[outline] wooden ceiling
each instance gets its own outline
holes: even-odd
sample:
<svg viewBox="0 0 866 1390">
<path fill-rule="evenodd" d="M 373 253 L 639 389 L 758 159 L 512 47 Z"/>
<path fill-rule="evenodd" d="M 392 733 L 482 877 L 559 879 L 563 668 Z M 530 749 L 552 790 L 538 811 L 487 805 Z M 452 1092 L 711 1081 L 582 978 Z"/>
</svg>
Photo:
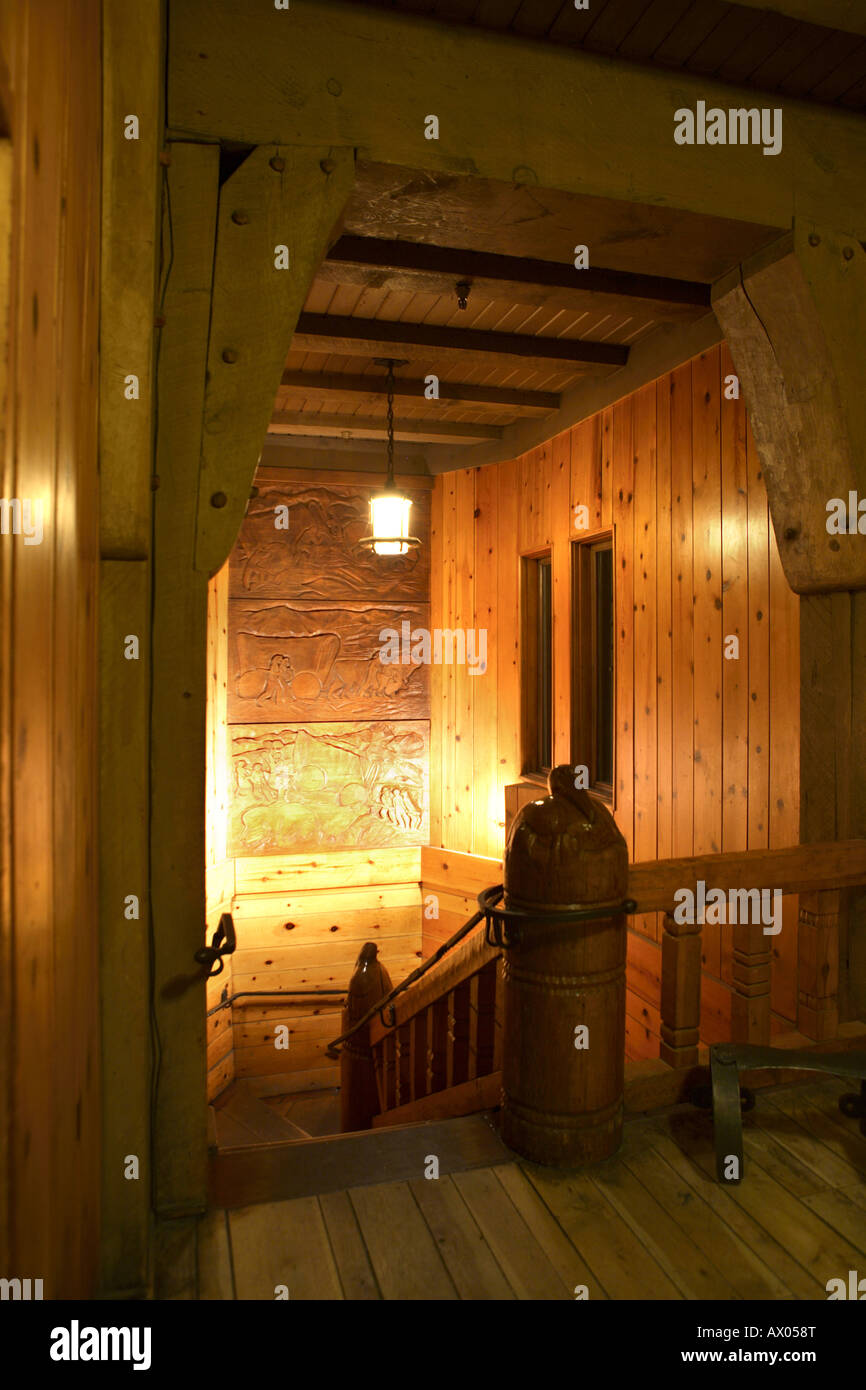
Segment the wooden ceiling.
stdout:
<svg viewBox="0 0 866 1390">
<path fill-rule="evenodd" d="M 563 395 L 586 375 L 607 375 L 625 364 L 630 348 L 665 323 L 689 323 L 710 313 L 709 284 L 779 233 L 779 229 L 466 177 L 436 176 L 361 162 L 340 237 L 312 284 L 289 354 L 269 433 L 357 440 L 384 438 L 386 413 L 385 372 L 376 358 L 402 358 L 395 403 L 397 441 L 471 445 L 496 438 L 515 420 L 552 414 Z M 574 269 L 574 247 L 589 247 L 589 269 Z M 439 377 L 439 400 L 425 400 L 425 377 Z M 459 308 L 457 284 L 468 281 L 466 308 Z"/>
<path fill-rule="evenodd" d="M 496 438 L 520 419 L 546 416 L 587 375 L 609 375 L 625 364 L 630 349 L 666 324 L 687 323 L 710 313 L 709 286 L 731 268 L 779 235 L 781 229 L 539 189 L 530 171 L 515 170 L 513 185 L 360 163 L 339 239 L 310 288 L 275 403 L 270 434 L 361 441 L 385 437 L 385 371 L 376 358 L 402 359 L 395 402 L 396 439 L 403 442 L 468 446 Z M 383 7 L 572 46 L 646 65 L 674 68 L 779 94 L 866 110 L 866 39 L 724 0 L 592 0 L 589 11 L 576 11 L 571 0 L 382 0 Z M 425 400 L 425 379 L 432 373 L 439 378 L 439 400 Z M 574 268 L 577 245 L 589 247 L 589 270 Z M 465 308 L 459 306 L 457 285 L 469 283 Z"/>
<path fill-rule="evenodd" d="M 763 10 L 755 0 L 745 5 L 725 0 L 592 0 L 588 10 L 575 10 L 573 0 L 349 0 L 353 3 L 417 14 L 448 23 L 505 32 L 654 67 L 677 69 L 736 85 L 860 111 L 866 110 L 866 39 L 859 34 L 794 19 L 776 11 L 772 4 Z"/>
</svg>

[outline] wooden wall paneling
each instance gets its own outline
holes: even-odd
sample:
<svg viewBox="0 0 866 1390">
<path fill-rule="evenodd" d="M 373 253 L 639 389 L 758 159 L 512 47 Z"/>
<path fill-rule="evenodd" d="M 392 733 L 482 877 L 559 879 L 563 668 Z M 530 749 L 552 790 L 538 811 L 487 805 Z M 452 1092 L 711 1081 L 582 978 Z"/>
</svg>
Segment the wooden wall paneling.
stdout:
<svg viewBox="0 0 866 1390">
<path fill-rule="evenodd" d="M 572 432 L 566 431 L 557 436 L 550 444 L 549 532 L 552 548 L 552 607 L 553 765 L 570 762 L 571 757 L 572 729 L 571 698 L 572 595 L 571 576 L 571 541 L 572 533 L 570 516 Z"/>
<path fill-rule="evenodd" d="M 96 777 L 98 490 L 96 382 L 98 377 L 100 94 L 100 15 L 93 2 L 79 7 L 4 6 L 0 15 L 8 120 L 14 141 L 0 141 L 0 263 L 3 351 L 3 496 L 42 507 L 42 538 L 5 535 L 0 548 L 0 944 L 2 1034 L 0 1176 L 0 1261 L 10 1276 L 43 1278 L 45 1298 L 85 1298 L 93 1294 L 98 1275 L 100 1154 L 99 939 L 97 930 Z"/>
<path fill-rule="evenodd" d="M 770 714 L 769 691 L 770 666 L 769 649 L 770 619 L 769 564 L 769 532 L 771 528 L 767 498 L 757 449 L 751 429 L 747 428 L 748 514 L 749 637 L 748 644 L 749 713 L 748 736 L 748 846 L 749 850 L 769 847 L 769 816 Z"/>
<path fill-rule="evenodd" d="M 229 853 L 240 856 L 360 847 L 373 849 L 425 843 L 429 833 L 427 786 L 429 724 L 425 721 L 369 722 L 231 726 L 233 795 L 231 803 Z"/>
<path fill-rule="evenodd" d="M 151 707 L 151 832 L 150 855 L 157 1027 L 161 1038 L 161 1082 L 155 1103 L 154 1202 L 160 1214 L 187 1214 L 205 1208 L 207 1156 L 204 989 L 196 984 L 182 993 L 162 993 L 168 981 L 190 974 L 194 955 L 201 943 L 205 903 L 205 793 L 207 629 L 207 574 L 195 569 L 196 525 L 208 332 L 218 190 L 218 149 L 175 142 L 168 174 L 172 219 L 172 261 L 164 299 L 165 325 L 161 331 L 158 379 L 159 418 L 155 470 L 162 481 L 154 497 L 153 663 L 156 674 Z"/>
<path fill-rule="evenodd" d="M 792 845 L 799 842 L 799 690 L 800 651 L 799 646 L 799 599 L 790 588 L 782 569 L 774 530 L 771 525 L 768 532 L 770 587 L 769 677 L 770 683 L 770 742 L 769 847 Z M 768 939 L 772 944 L 771 1000 L 773 1011 L 794 1022 L 797 1016 L 797 978 L 799 901 L 796 895 L 786 895 L 782 900 L 783 924 L 781 933 Z"/>
<path fill-rule="evenodd" d="M 602 471 L 601 448 L 601 416 L 597 414 L 571 427 L 571 448 L 570 539 L 577 540 L 602 528 Z M 588 524 L 582 531 L 578 527 L 574 510 L 581 506 L 586 506 L 588 514 Z"/>
<path fill-rule="evenodd" d="M 671 453 L 672 667 L 673 855 L 680 856 L 693 854 L 694 640 L 692 491 L 692 365 L 690 361 L 671 373 Z"/>
<path fill-rule="evenodd" d="M 474 470 L 475 482 L 474 625 L 480 643 L 480 631 L 486 630 L 486 669 L 471 677 L 472 732 L 474 799 L 471 849 L 474 854 L 496 856 L 504 827 L 504 794 L 500 783 L 497 753 L 498 685 L 497 643 L 498 635 L 498 565 L 499 561 L 496 470 L 494 465 Z"/>
<path fill-rule="evenodd" d="M 474 688 L 481 677 L 472 675 L 467 662 L 454 662 L 455 682 L 455 786 L 451 843 L 454 848 L 472 852 L 474 781 L 473 708 Z M 457 473 L 455 500 L 456 526 L 455 559 L 456 563 L 454 628 L 465 633 L 474 626 L 475 522 L 475 470 L 465 469 Z"/>
<path fill-rule="evenodd" d="M 728 348 L 722 344 L 720 366 L 722 392 L 720 406 L 722 565 L 722 632 L 723 648 L 722 671 L 722 851 L 746 850 L 748 837 L 749 605 L 748 536 L 747 418 L 744 398 L 726 399 L 725 381 L 736 372 Z M 721 932 L 721 978 L 729 984 L 733 981 L 734 928 L 730 925 Z M 738 654 L 734 660 L 724 656 L 731 636 L 737 638 Z"/>
<path fill-rule="evenodd" d="M 497 680 L 498 702 L 497 737 L 499 776 L 502 786 L 518 781 L 521 772 L 520 727 L 519 616 L 518 466 L 514 461 L 497 467 L 498 517 L 497 542 L 499 555 L 498 572 L 497 633 Z M 504 834 L 499 849 L 504 849 Z"/>
<path fill-rule="evenodd" d="M 656 553 L 657 419 L 657 386 L 653 383 L 636 393 L 634 403 L 634 795 L 634 859 L 651 859 L 657 858 L 658 738 L 657 680 L 658 658 Z M 658 940 L 656 914 L 641 916 L 633 925 Z"/>
<path fill-rule="evenodd" d="M 673 855 L 672 746 L 672 576 L 671 453 L 671 378 L 669 374 L 657 381 L 657 476 L 656 521 L 657 645 L 656 693 L 657 731 L 657 857 L 667 858 Z M 660 929 L 657 921 L 656 940 Z"/>
<path fill-rule="evenodd" d="M 529 451 L 518 460 L 520 497 L 519 522 L 519 546 L 521 555 L 544 549 L 551 543 L 551 444 L 547 442 Z"/>
<path fill-rule="evenodd" d="M 694 853 L 719 853 L 722 849 L 722 604 L 719 359 L 717 347 L 697 357 L 692 364 L 693 402 L 693 514 L 694 636 Z M 706 971 L 719 978 L 721 967 L 721 925 L 708 922 L 703 927 L 703 958 Z"/>
<path fill-rule="evenodd" d="M 601 525 L 603 529 L 608 529 L 612 526 L 614 487 L 613 448 L 613 429 L 614 407 L 607 407 L 601 413 L 600 421 L 601 441 Z"/>
<path fill-rule="evenodd" d="M 235 881 L 238 898 L 251 894 L 286 894 L 391 884 L 413 884 L 419 882 L 421 860 L 418 846 L 389 849 L 378 849 L 374 857 L 366 850 L 351 849 L 331 852 L 325 861 L 321 855 L 296 854 L 238 858 L 235 863 Z"/>
<path fill-rule="evenodd" d="M 430 839 L 432 844 L 441 844 L 443 831 L 442 812 L 443 738 L 442 734 L 443 712 L 443 669 L 441 664 L 433 664 L 430 669 L 430 740 L 429 763 Z M 450 626 L 445 619 L 443 600 L 443 587 L 445 580 L 445 569 L 443 551 L 443 492 L 444 478 L 440 475 L 435 481 L 431 497 L 430 559 L 430 630 Z"/>
<path fill-rule="evenodd" d="M 454 806 L 457 798 L 456 691 L 456 667 L 452 664 L 442 664 L 440 675 L 442 693 L 441 718 L 442 761 L 441 768 L 442 844 L 451 848 L 463 848 L 454 841 Z M 442 607 L 443 621 L 447 627 L 453 629 L 455 623 L 457 575 L 456 571 L 458 515 L 456 509 L 457 487 L 457 473 L 449 473 L 442 481 Z"/>
<path fill-rule="evenodd" d="M 613 430 L 613 495 L 612 512 L 614 532 L 615 680 L 615 771 L 614 813 L 617 824 L 628 844 L 630 860 L 634 857 L 634 498 L 634 400 L 629 396 L 614 407 Z"/>
</svg>

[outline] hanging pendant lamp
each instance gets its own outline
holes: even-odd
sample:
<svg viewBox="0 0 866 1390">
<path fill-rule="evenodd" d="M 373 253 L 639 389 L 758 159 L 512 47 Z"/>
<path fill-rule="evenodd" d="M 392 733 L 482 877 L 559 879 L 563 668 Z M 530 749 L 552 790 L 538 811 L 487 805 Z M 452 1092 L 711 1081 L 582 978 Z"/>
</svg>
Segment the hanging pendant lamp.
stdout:
<svg viewBox="0 0 866 1390">
<path fill-rule="evenodd" d="M 393 409 L 394 387 L 394 368 L 405 363 L 394 359 L 376 359 L 376 364 L 388 368 L 387 473 L 384 490 L 370 499 L 372 535 L 360 539 L 359 544 L 383 556 L 404 555 L 409 549 L 421 545 L 420 540 L 410 534 L 409 530 L 412 501 L 398 490 L 395 483 L 393 454 L 394 440 L 394 414 Z"/>
</svg>

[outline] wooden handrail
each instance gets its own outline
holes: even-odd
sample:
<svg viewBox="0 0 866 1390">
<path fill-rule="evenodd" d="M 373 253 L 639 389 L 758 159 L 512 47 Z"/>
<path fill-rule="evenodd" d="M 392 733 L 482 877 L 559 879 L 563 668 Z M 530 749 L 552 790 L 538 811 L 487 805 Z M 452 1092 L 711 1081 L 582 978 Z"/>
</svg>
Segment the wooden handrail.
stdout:
<svg viewBox="0 0 866 1390">
<path fill-rule="evenodd" d="M 372 1020 L 370 1026 L 370 1041 L 373 1046 L 383 1037 L 411 1019 L 431 1004 L 439 1000 L 499 955 L 499 948 L 487 945 L 483 922 L 444 957 L 425 977 L 393 1001 L 394 1020 L 393 1026 L 386 1026 L 379 1015 Z"/>
<path fill-rule="evenodd" d="M 673 911 L 676 890 L 692 886 L 701 878 L 708 889 L 742 889 L 780 889 L 786 894 L 823 891 L 866 883 L 866 838 L 842 841 L 822 842 L 779 849 L 764 849 L 635 863 L 629 866 L 628 896 L 637 902 L 636 913 Z"/>
</svg>

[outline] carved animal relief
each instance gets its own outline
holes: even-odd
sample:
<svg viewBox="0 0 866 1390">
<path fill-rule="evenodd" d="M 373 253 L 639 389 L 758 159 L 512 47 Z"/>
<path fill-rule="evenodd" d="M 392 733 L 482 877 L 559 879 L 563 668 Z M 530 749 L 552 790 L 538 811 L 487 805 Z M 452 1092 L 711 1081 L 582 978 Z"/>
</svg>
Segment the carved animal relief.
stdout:
<svg viewBox="0 0 866 1390">
<path fill-rule="evenodd" d="M 229 606 L 230 659 L 228 693 L 229 720 L 257 723 L 290 719 L 390 719 L 423 718 L 429 715 L 429 665 L 382 662 L 380 632 L 406 621 L 420 625 L 426 623 L 427 605 L 374 607 L 356 602 L 324 606 L 306 603 L 268 602 L 232 599 Z"/>
<path fill-rule="evenodd" d="M 414 722 L 332 723 L 234 727 L 231 732 L 233 785 L 229 854 L 236 856 L 423 844 L 429 837 L 427 773 L 428 761 L 428 723 Z"/>
</svg>

